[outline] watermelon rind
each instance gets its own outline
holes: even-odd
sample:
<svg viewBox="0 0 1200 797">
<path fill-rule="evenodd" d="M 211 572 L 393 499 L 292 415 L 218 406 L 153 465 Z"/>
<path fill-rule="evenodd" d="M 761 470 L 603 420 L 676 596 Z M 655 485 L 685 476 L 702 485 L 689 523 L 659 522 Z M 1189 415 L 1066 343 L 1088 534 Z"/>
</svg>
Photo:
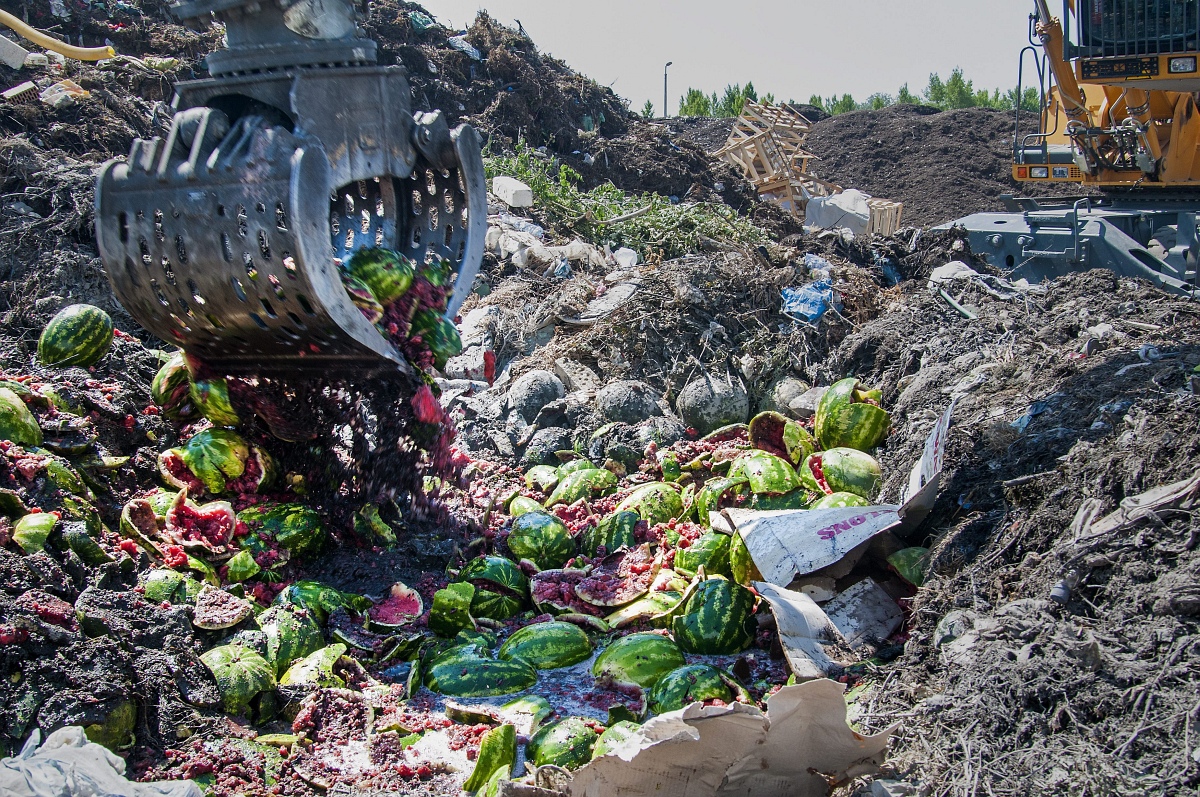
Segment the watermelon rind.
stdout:
<svg viewBox="0 0 1200 797">
<path fill-rule="evenodd" d="M 549 508 L 561 503 L 570 505 L 583 498 L 601 494 L 616 487 L 618 478 L 609 470 L 594 468 L 576 470 L 565 475 L 545 502 L 545 507 Z"/>
<path fill-rule="evenodd" d="M 611 725 L 601 734 L 594 747 L 591 760 L 595 760 L 614 751 L 618 748 L 624 746 L 629 740 L 642 737 L 640 724 L 629 720 L 621 720 Z"/>
<path fill-rule="evenodd" d="M 528 489 L 537 489 L 543 492 L 548 493 L 552 491 L 561 479 L 559 468 L 547 465 L 535 465 L 524 474 L 524 483 Z"/>
<path fill-rule="evenodd" d="M 269 608 L 257 617 L 257 623 L 266 636 L 266 658 L 273 664 L 277 675 L 282 676 L 295 661 L 303 658 L 320 649 L 324 641 L 321 626 L 307 609 L 289 604 L 282 604 Z"/>
<path fill-rule="evenodd" d="M 336 643 L 315 650 L 291 664 L 284 672 L 279 681 L 280 686 L 313 685 L 326 688 L 343 688 L 347 685 L 342 678 L 334 673 L 334 667 L 340 658 L 345 655 L 348 649 L 346 645 L 341 643 Z"/>
<path fill-rule="evenodd" d="M 873 404 L 861 402 L 861 398 L 874 397 L 873 392 L 859 390 L 859 381 L 851 377 L 836 382 L 826 390 L 818 404 L 814 421 L 814 429 L 817 438 L 823 448 L 829 449 L 841 447 L 867 451 L 879 445 L 886 436 L 890 425 L 890 416 L 885 410 Z"/>
<path fill-rule="evenodd" d="M 454 637 L 460 630 L 476 627 L 470 609 L 476 590 L 472 584 L 464 582 L 448 584 L 445 588 L 435 592 L 429 619 L 429 628 L 436 634 L 446 637 Z"/>
<path fill-rule="evenodd" d="M 507 619 L 524 610 L 529 590 L 528 579 L 518 566 L 510 560 L 500 556 L 486 556 L 472 560 L 460 572 L 455 581 L 468 581 L 474 584 L 476 591 L 471 604 L 471 616 L 502 620 Z"/>
<path fill-rule="evenodd" d="M 672 671 L 659 680 L 649 694 L 649 705 L 652 711 L 659 714 L 679 710 L 692 703 L 713 699 L 729 702 L 733 697 L 732 690 L 727 686 L 721 672 L 716 668 L 706 664 L 699 663 L 685 666 Z"/>
<path fill-rule="evenodd" d="M 322 516 L 311 508 L 295 503 L 273 503 L 250 506 L 238 513 L 237 520 L 251 529 L 247 544 L 254 544 L 251 539 L 260 540 L 265 537 L 292 554 L 305 555 L 315 552 L 325 540 L 326 533 Z"/>
<path fill-rule="evenodd" d="M 538 670 L 555 669 L 576 664 L 590 657 L 593 647 L 586 633 L 577 626 L 570 623 L 550 621 L 527 626 L 513 633 L 500 648 L 497 655 L 501 660 L 522 659 Z"/>
<path fill-rule="evenodd" d="M 850 492 L 836 492 L 829 495 L 825 495 L 809 504 L 807 509 L 822 509 L 869 506 L 870 502 L 861 496 Z"/>
<path fill-rule="evenodd" d="M 9 388 L 0 388 L 0 440 L 6 440 L 21 446 L 41 446 L 43 442 L 43 434 L 35 417 L 21 398 Z"/>
<path fill-rule="evenodd" d="M 151 398 L 162 410 L 164 415 L 173 420 L 192 420 L 200 415 L 190 398 L 191 380 L 183 352 L 176 352 L 164 363 L 156 374 L 151 385 Z"/>
<path fill-rule="evenodd" d="M 791 492 L 801 486 L 799 478 L 794 468 L 789 462 L 778 456 L 764 451 L 753 451 L 738 458 L 730 468 L 729 478 L 745 477 L 748 481 L 750 489 L 753 493 L 779 495 Z"/>
<path fill-rule="evenodd" d="M 683 500 L 678 486 L 661 482 L 652 482 L 637 487 L 616 507 L 616 511 L 633 511 L 652 526 L 661 523 L 666 523 L 680 516 L 684 509 Z"/>
<path fill-rule="evenodd" d="M 526 759 L 536 766 L 557 766 L 569 770 L 576 770 L 591 760 L 593 748 L 601 735 L 585 720 L 578 717 L 568 717 L 542 727 L 532 736 L 526 746 Z"/>
<path fill-rule="evenodd" d="M 372 296 L 383 306 L 390 305 L 406 293 L 411 286 L 415 273 L 412 261 L 406 257 L 392 250 L 383 248 L 370 248 L 357 250 L 346 265 L 346 271 L 350 277 L 361 281 L 369 290 Z"/>
<path fill-rule="evenodd" d="M 198 628 L 205 630 L 221 630 L 233 627 L 250 615 L 253 608 L 250 602 L 229 592 L 206 584 L 202 588 L 196 598 L 192 622 Z"/>
<path fill-rule="evenodd" d="M 516 764 L 517 740 L 515 727 L 510 724 L 504 724 L 488 731 L 481 739 L 474 769 L 462 787 L 462 791 L 475 792 L 485 787 L 494 774 L 503 769 L 510 770 Z"/>
<path fill-rule="evenodd" d="M 687 547 L 677 549 L 674 561 L 674 568 L 685 575 L 693 575 L 703 566 L 707 575 L 730 575 L 729 552 L 731 539 L 729 535 L 710 531 L 703 534 Z"/>
<path fill-rule="evenodd" d="M 717 477 L 708 480 L 696 495 L 695 506 L 699 521 L 702 525 L 709 526 L 709 512 L 721 509 L 723 497 L 731 490 L 736 490 L 735 494 L 744 493 L 748 485 L 748 480 L 744 477 Z"/>
<path fill-rule="evenodd" d="M 105 311 L 92 305 L 74 304 L 60 310 L 44 328 L 38 342 L 38 359 L 42 364 L 53 367 L 86 367 L 94 364 L 104 357 L 112 345 L 114 330 L 112 319 Z"/>
<path fill-rule="evenodd" d="M 508 504 L 507 511 L 510 516 L 515 518 L 531 512 L 544 512 L 544 508 L 542 504 L 531 498 L 521 495 L 517 495 Z"/>
</svg>

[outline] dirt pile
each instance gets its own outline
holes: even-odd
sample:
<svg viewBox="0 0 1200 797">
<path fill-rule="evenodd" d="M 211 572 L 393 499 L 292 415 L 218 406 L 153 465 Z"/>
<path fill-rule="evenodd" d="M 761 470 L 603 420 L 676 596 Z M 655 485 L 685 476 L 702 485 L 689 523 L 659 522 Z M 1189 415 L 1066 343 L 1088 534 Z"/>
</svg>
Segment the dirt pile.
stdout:
<svg viewBox="0 0 1200 797">
<path fill-rule="evenodd" d="M 1069 193 L 1070 187 L 1041 190 L 1027 183 L 1018 183 L 1011 178 L 1013 114 L 979 107 L 941 112 L 928 106 L 896 105 L 884 109 L 852 112 L 831 117 L 815 125 L 807 140 L 808 149 L 821 158 L 811 168 L 819 177 L 877 196 L 905 203 L 903 222 L 914 226 L 938 224 L 977 212 L 1005 210 L 998 197 L 1002 194 L 1039 196 Z"/>
</svg>

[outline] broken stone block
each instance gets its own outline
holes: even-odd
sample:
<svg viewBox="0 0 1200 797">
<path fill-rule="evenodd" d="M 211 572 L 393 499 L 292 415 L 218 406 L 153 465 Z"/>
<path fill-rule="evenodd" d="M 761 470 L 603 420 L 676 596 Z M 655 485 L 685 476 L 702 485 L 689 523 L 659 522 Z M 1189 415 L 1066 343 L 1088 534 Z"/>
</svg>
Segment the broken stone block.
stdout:
<svg viewBox="0 0 1200 797">
<path fill-rule="evenodd" d="M 821 398 L 829 387 L 816 387 L 808 390 L 790 401 L 788 405 L 789 414 L 793 417 L 802 420 L 814 416 Z"/>
<path fill-rule="evenodd" d="M 499 199 L 511 207 L 521 208 L 530 207 L 534 205 L 533 193 L 529 186 L 514 178 L 502 176 L 496 176 L 492 182 L 492 193 Z"/>
<path fill-rule="evenodd" d="M 569 392 L 585 391 L 594 393 L 599 391 L 603 385 L 600 379 L 592 369 L 577 361 L 560 358 L 555 361 L 554 370 Z"/>
<path fill-rule="evenodd" d="M 851 648 L 863 655 L 871 655 L 874 649 L 885 641 L 901 624 L 903 617 L 901 609 L 886 591 L 881 588 L 873 579 L 867 578 L 848 588 L 824 607 L 829 618 Z"/>
</svg>

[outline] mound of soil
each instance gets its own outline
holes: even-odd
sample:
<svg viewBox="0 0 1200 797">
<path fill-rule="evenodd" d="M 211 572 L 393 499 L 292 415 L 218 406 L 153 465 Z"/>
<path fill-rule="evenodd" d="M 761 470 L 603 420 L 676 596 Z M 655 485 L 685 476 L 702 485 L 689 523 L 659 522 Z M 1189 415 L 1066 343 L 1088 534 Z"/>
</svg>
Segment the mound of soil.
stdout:
<svg viewBox="0 0 1200 797">
<path fill-rule="evenodd" d="M 943 223 L 975 212 L 1002 211 L 1001 194 L 1041 196 L 1079 192 L 1078 186 L 1045 188 L 1017 182 L 1011 178 L 1013 114 L 981 107 L 940 112 L 928 106 L 896 105 L 881 110 L 860 111 L 829 117 L 814 126 L 807 140 L 808 148 L 821 159 L 811 168 L 818 176 L 872 195 L 904 203 L 903 223 L 922 226 Z"/>
</svg>

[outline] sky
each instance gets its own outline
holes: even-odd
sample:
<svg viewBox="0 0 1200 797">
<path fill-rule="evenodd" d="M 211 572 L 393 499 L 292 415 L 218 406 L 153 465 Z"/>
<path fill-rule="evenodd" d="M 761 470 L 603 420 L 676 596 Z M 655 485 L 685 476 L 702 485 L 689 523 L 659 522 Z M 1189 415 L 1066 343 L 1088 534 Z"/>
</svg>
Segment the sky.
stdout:
<svg viewBox="0 0 1200 797">
<path fill-rule="evenodd" d="M 650 98 L 661 114 L 664 64 L 669 60 L 669 112 L 675 114 L 680 97 L 689 86 L 718 93 L 728 84 L 752 81 L 760 96 L 771 91 L 777 100 L 807 101 L 810 96 L 850 93 L 860 102 L 876 91 L 893 95 L 904 82 L 918 95 L 933 71 L 945 78 L 957 66 L 977 88 L 1015 87 L 1020 49 L 1027 43 L 1028 19 L 1034 0 L 690 0 L 426 0 L 422 4 L 444 24 L 466 28 L 480 9 L 487 9 L 496 20 L 513 27 L 517 18 L 538 47 L 628 100 L 636 111 Z"/>
</svg>

